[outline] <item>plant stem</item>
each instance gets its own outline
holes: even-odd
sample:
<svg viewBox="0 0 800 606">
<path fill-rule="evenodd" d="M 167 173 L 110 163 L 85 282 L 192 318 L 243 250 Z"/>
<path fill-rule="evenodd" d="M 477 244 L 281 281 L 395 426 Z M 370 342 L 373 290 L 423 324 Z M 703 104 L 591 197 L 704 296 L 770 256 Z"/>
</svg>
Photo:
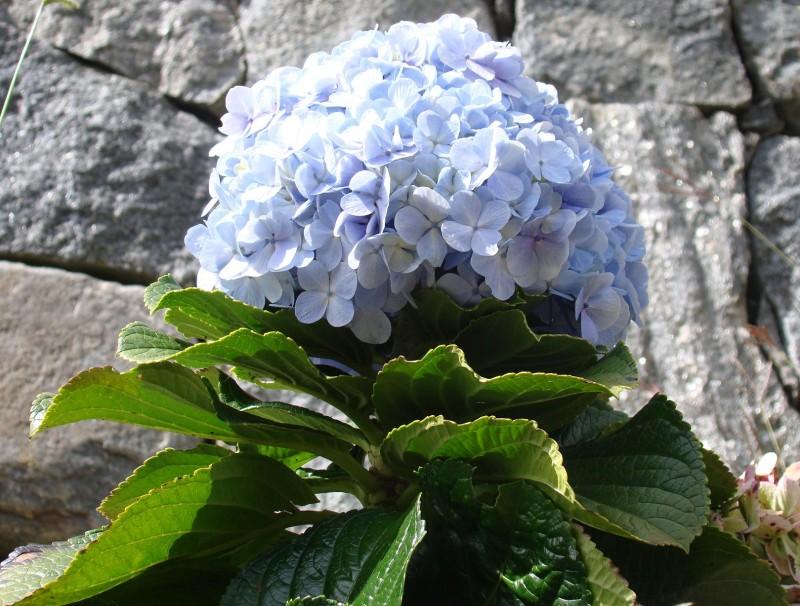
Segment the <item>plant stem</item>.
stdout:
<svg viewBox="0 0 800 606">
<path fill-rule="evenodd" d="M 378 427 L 368 414 L 364 414 L 354 411 L 346 411 L 342 410 L 362 432 L 370 443 L 363 449 L 367 450 L 370 445 L 379 446 L 385 437 L 385 432 Z"/>
<path fill-rule="evenodd" d="M 363 504 L 365 495 L 363 487 L 351 478 L 305 478 L 305 482 L 312 491 L 316 494 L 331 492 L 342 492 L 347 493 L 355 497 Z"/>
<path fill-rule="evenodd" d="M 352 457 L 347 453 L 340 453 L 330 453 L 321 455 L 330 460 L 337 465 L 344 471 L 367 492 L 375 492 L 381 489 L 381 484 L 377 477 L 371 473 Z"/>
<path fill-rule="evenodd" d="M 10 105 L 11 98 L 20 72 L 22 64 L 27 53 L 45 5 L 46 0 L 41 0 L 40 4 L 20 56 L 11 80 L 9 87 L 0 115 L 0 129 L 2 128 L 3 121 Z M 0 130 L 0 137 L 2 137 L 2 131 Z"/>
<path fill-rule="evenodd" d="M 413 500 L 421 491 L 420 485 L 416 482 L 412 482 L 397 498 L 396 503 L 397 507 L 402 510 L 407 509 Z"/>
</svg>

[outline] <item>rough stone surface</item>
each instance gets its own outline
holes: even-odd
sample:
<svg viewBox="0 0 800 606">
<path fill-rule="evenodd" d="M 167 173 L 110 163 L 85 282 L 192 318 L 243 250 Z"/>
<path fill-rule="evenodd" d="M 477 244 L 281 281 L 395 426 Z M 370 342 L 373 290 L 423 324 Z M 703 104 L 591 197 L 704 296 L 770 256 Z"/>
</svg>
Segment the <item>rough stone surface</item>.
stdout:
<svg viewBox="0 0 800 606">
<path fill-rule="evenodd" d="M 190 447 L 195 441 L 185 437 L 109 423 L 89 422 L 48 430 L 31 441 L 27 438 L 30 404 L 39 392 L 55 391 L 75 374 L 90 367 L 113 364 L 119 368 L 130 368 L 129 364 L 114 358 L 117 331 L 129 322 L 137 319 L 153 323 L 142 303 L 143 288 L 96 280 L 79 274 L 0 261 L 0 418 L 0 560 L 15 546 L 31 542 L 47 542 L 66 538 L 103 524 L 104 519 L 93 510 L 107 494 L 146 458 L 168 446 L 182 448 Z"/>
<path fill-rule="evenodd" d="M 60 6 L 49 7 L 44 13 L 37 29 L 37 37 L 78 56 L 100 64 L 119 74 L 142 81 L 164 94 L 192 104 L 218 111 L 224 110 L 224 96 L 230 88 L 244 80 L 245 72 L 243 41 L 235 18 L 233 3 L 228 0 L 175 0 L 167 1 L 137 0 L 122 2 L 115 0 L 82 0 L 80 8 L 76 10 Z M 13 0 L 12 11 L 19 24 L 27 26 L 34 13 L 30 0 Z"/>
<path fill-rule="evenodd" d="M 696 109 L 669 104 L 636 104 L 576 105 L 575 113 L 594 129 L 596 141 L 611 165 L 621 166 L 617 174 L 618 181 L 633 197 L 637 215 L 647 234 L 650 303 L 645 315 L 645 329 L 631 331 L 631 346 L 640 363 L 642 389 L 631 393 L 624 404 L 633 412 L 658 390 L 675 401 L 703 443 L 717 452 L 738 470 L 761 451 L 773 450 L 770 425 L 786 460 L 796 460 L 800 454 L 800 415 L 789 406 L 783 391 L 748 330 L 746 296 L 749 257 L 748 240 L 741 218 L 746 211 L 743 178 L 743 141 L 732 115 L 717 112 L 709 121 Z"/>
<path fill-rule="evenodd" d="M 733 39 L 730 11 L 727 0 L 666 0 L 658 2 L 632 0 L 517 0 L 516 9 L 517 23 L 513 39 L 526 61 L 526 73 L 539 80 L 555 84 L 563 99 L 575 96 L 598 102 L 623 102 L 656 101 L 714 107 L 739 107 L 750 99 L 750 88 Z"/>
<path fill-rule="evenodd" d="M 0 257 L 56 264 L 102 274 L 115 273 L 145 282 L 171 270 L 187 279 L 196 266 L 182 243 L 187 228 L 199 221 L 199 215 L 208 198 L 206 177 L 211 165 L 207 152 L 217 139 L 211 128 L 147 91 L 143 84 L 89 69 L 42 45 L 34 45 L 28 54 L 0 140 L 0 173 L 6 176 L 0 191 Z M 6 91 L 22 42 L 19 32 L 0 20 L 0 90 Z"/>
<path fill-rule="evenodd" d="M 780 115 L 796 132 L 800 132 L 800 8 L 797 3 L 784 0 L 732 0 L 731 4 L 736 25 L 739 31 L 740 46 L 751 73 L 766 95 L 776 101 Z"/>
<path fill-rule="evenodd" d="M 756 269 L 767 308 L 774 314 L 776 321 L 775 345 L 781 344 L 785 347 L 791 364 L 787 370 L 797 376 L 800 365 L 800 259 L 800 180 L 797 176 L 797 168 L 800 164 L 800 139 L 782 136 L 766 140 L 759 146 L 749 168 L 749 178 L 750 218 L 755 227 L 782 252 L 777 252 L 758 238 L 753 238 L 755 246 L 754 256 Z"/>
<path fill-rule="evenodd" d="M 247 80 L 251 84 L 263 78 L 272 70 L 281 66 L 301 66 L 309 54 L 320 51 L 330 52 L 334 46 L 348 39 L 358 30 L 380 29 L 384 30 L 397 21 L 406 20 L 417 22 L 434 21 L 447 12 L 476 19 L 480 29 L 494 35 L 494 28 L 487 9 L 481 0 L 389 0 L 381 2 L 334 0 L 243 0 L 241 6 L 241 26 L 247 50 L 248 75 Z"/>
</svg>

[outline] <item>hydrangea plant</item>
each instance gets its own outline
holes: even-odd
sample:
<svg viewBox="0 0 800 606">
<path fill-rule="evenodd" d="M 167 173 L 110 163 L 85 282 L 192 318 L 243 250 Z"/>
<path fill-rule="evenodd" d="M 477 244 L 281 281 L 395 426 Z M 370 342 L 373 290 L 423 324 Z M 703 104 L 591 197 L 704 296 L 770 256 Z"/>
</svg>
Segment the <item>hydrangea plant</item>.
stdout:
<svg viewBox="0 0 800 606">
<path fill-rule="evenodd" d="M 251 88 L 237 87 L 229 95 L 205 221 L 188 232 L 185 243 L 200 260 L 199 288 L 182 288 L 168 275 L 145 289 L 145 304 L 183 335 L 178 338 L 136 321 L 121 330 L 118 354 L 136 365 L 125 373 L 108 367 L 86 370 L 54 393 L 40 394 L 31 407 L 31 434 L 85 419 L 102 419 L 186 434 L 204 441 L 188 451 L 164 450 L 148 460 L 98 506 L 109 525 L 64 542 L 21 547 L 0 566 L 0 603 L 25 605 L 414 606 L 424 605 L 655 606 L 692 602 L 706 606 L 785 606 L 780 578 L 739 540 L 711 523 L 736 495 L 736 480 L 714 454 L 703 449 L 672 401 L 658 394 L 632 418 L 612 408 L 611 399 L 637 384 L 637 368 L 621 337 L 647 301 L 641 228 L 588 134 L 557 101 L 554 89 L 522 76 L 522 60 L 512 47 L 494 42 L 471 21 L 448 15 L 432 24 L 401 23 L 385 32 L 361 32 L 329 54 L 312 55 L 302 69 L 282 68 Z M 310 395 L 339 411 L 336 417 L 278 400 L 268 389 L 285 389 Z M 314 508 L 320 493 L 346 492 L 361 504 L 346 512 Z"/>
<path fill-rule="evenodd" d="M 349 326 L 361 340 L 384 344 L 391 335 L 390 316 L 414 300 L 414 291 L 424 287 L 440 288 L 461 304 L 473 305 L 485 297 L 507 300 L 517 291 L 552 296 L 545 318 L 549 327 L 607 346 L 616 345 L 647 302 L 643 231 L 632 216 L 630 199 L 611 179 L 612 170 L 589 140 L 590 136 L 559 102 L 554 88 L 525 77 L 519 51 L 480 32 L 473 20 L 449 15 L 429 24 L 398 23 L 385 32 L 361 32 L 329 53 L 315 53 L 299 68 L 280 68 L 252 87 L 236 86 L 229 93 L 221 130 L 228 137 L 211 151 L 218 159 L 209 184 L 211 198 L 205 222 L 189 230 L 185 244 L 200 261 L 199 286 L 217 289 L 258 308 L 266 304 L 294 307 L 298 320 L 310 324 L 324 317 L 332 326 Z"/>
</svg>

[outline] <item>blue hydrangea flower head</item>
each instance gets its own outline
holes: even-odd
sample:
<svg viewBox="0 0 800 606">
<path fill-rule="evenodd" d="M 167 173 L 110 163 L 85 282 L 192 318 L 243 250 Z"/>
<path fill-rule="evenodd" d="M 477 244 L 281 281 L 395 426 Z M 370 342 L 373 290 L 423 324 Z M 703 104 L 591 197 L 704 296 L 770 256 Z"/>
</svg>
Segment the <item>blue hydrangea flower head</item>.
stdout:
<svg viewBox="0 0 800 606">
<path fill-rule="evenodd" d="M 236 86 L 228 93 L 220 130 L 226 137 L 210 151 L 218 160 L 209 180 L 210 201 L 203 213 L 204 221 L 187 232 L 185 245 L 200 262 L 198 286 L 222 291 L 253 306 L 292 306 L 300 322 L 328 321 L 332 326 L 347 326 L 363 341 L 379 344 L 391 338 L 393 315 L 413 302 L 416 288 L 438 288 L 466 307 L 490 297 L 506 300 L 518 292 L 549 295 L 564 310 L 549 328 L 582 336 L 596 344 L 611 346 L 624 337 L 631 321 L 638 323 L 648 296 L 643 231 L 632 216 L 630 199 L 611 179 L 612 171 L 585 131 L 558 100 L 555 88 L 524 76 L 520 51 L 481 32 L 474 21 L 449 14 L 432 23 L 401 22 L 384 31 L 360 32 L 331 51 L 312 54 L 302 67 L 279 68 L 251 87 Z"/>
</svg>

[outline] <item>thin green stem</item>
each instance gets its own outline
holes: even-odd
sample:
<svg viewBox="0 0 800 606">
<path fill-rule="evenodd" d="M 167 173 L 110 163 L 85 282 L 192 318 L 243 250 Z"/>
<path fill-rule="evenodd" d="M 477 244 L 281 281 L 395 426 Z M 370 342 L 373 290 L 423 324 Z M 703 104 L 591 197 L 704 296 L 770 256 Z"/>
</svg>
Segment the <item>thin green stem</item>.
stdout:
<svg viewBox="0 0 800 606">
<path fill-rule="evenodd" d="M 413 482 L 407 486 L 405 490 L 397 497 L 396 504 L 399 509 L 404 510 L 408 508 L 413 500 L 421 493 L 421 487 L 417 482 Z"/>
<path fill-rule="evenodd" d="M 9 87 L 0 115 L 0 128 L 1 129 L 6 114 L 10 105 L 11 98 L 20 72 L 22 64 L 29 48 L 47 0 L 41 0 L 40 4 L 18 61 L 10 83 Z M 2 131 L 0 129 L 0 136 L 2 138 Z"/>
<path fill-rule="evenodd" d="M 343 411 L 342 412 L 347 415 L 362 432 L 364 434 L 370 445 L 380 445 L 384 440 L 386 433 L 378 427 L 368 414 L 364 414 L 357 411 Z"/>
<path fill-rule="evenodd" d="M 378 478 L 347 453 L 334 452 L 321 455 L 330 460 L 337 465 L 344 471 L 367 492 L 375 492 L 381 490 L 381 484 Z"/>
<path fill-rule="evenodd" d="M 316 494 L 332 492 L 342 492 L 347 493 L 355 497 L 363 504 L 365 495 L 363 487 L 351 478 L 315 478 L 305 478 L 304 481 L 309 488 Z"/>
</svg>

